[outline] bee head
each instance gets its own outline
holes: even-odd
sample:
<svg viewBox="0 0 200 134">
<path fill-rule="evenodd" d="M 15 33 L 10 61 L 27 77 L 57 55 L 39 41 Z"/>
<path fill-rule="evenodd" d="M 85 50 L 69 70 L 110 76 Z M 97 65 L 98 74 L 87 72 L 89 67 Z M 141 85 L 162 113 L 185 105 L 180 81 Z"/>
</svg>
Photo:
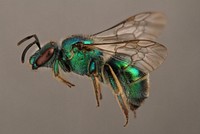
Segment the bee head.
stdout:
<svg viewBox="0 0 200 134">
<path fill-rule="evenodd" d="M 55 60 L 58 56 L 58 45 L 54 42 L 50 42 L 46 44 L 41 48 L 39 41 L 36 35 L 33 35 L 29 36 L 21 40 L 18 44 L 19 45 L 23 43 L 25 41 L 33 37 L 35 38 L 35 41 L 29 44 L 24 50 L 22 54 L 21 59 L 21 60 L 23 64 L 25 60 L 25 56 L 27 52 L 30 48 L 32 46 L 35 44 L 38 46 L 39 50 L 38 50 L 30 57 L 29 62 L 32 66 L 32 69 L 38 69 L 40 67 L 52 67 L 53 64 Z"/>
<path fill-rule="evenodd" d="M 48 43 L 42 47 L 42 48 L 37 51 L 30 57 L 29 62 L 32 66 L 32 69 L 38 69 L 40 67 L 52 67 L 53 63 L 57 57 L 58 48 L 55 42 L 52 42 Z"/>
</svg>

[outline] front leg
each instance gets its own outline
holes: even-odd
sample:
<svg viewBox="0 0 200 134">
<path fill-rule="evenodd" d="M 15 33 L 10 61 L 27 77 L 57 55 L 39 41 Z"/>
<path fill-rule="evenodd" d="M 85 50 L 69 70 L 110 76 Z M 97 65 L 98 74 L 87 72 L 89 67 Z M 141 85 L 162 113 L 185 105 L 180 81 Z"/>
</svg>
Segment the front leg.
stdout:
<svg viewBox="0 0 200 134">
<path fill-rule="evenodd" d="M 56 77 L 61 80 L 63 82 L 69 87 L 71 88 L 72 86 L 76 86 L 75 85 L 66 80 L 59 75 Z"/>
<path fill-rule="evenodd" d="M 63 82 L 69 87 L 71 88 L 72 86 L 76 86 L 75 85 L 66 80 L 60 76 L 59 69 L 59 62 L 60 61 L 56 60 L 53 65 L 53 68 L 54 76 Z"/>
</svg>

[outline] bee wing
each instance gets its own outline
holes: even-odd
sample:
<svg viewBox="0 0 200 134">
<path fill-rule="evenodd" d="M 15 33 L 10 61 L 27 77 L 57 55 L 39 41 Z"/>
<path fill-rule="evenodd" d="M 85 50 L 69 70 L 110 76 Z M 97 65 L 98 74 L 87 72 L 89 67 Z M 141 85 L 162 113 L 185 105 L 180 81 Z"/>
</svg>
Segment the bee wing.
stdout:
<svg viewBox="0 0 200 134">
<path fill-rule="evenodd" d="M 129 19 L 127 19 L 112 27 L 102 31 L 95 34 L 91 35 L 92 38 L 96 38 L 96 41 L 98 38 L 99 43 L 101 42 L 105 42 L 122 41 L 129 40 L 142 39 L 155 40 L 162 30 L 163 29 L 166 22 L 165 15 L 161 13 L 155 12 L 144 12 L 128 18 Z"/>
<path fill-rule="evenodd" d="M 163 63 L 163 62 L 166 58 L 167 54 L 167 48 L 164 46 L 156 42 L 149 40 L 144 40 L 140 39 L 142 40 L 134 40 L 118 42 L 111 43 L 97 44 L 93 44 L 91 47 L 98 49 L 103 52 L 103 57 L 105 62 L 110 58 L 115 58 L 119 60 L 122 60 L 129 63 L 131 65 L 135 66 L 139 68 L 145 72 L 148 73 L 156 69 L 159 65 Z"/>
</svg>

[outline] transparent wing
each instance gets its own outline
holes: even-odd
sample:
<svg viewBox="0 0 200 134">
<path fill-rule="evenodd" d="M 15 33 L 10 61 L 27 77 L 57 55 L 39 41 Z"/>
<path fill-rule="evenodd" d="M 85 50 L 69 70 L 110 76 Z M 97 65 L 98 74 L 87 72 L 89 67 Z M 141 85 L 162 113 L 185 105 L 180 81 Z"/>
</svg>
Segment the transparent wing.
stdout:
<svg viewBox="0 0 200 134">
<path fill-rule="evenodd" d="M 92 47 L 98 49 L 103 52 L 103 57 L 105 61 L 109 59 L 110 58 L 115 58 L 119 60 L 122 60 L 129 63 L 131 65 L 133 65 L 139 68 L 145 72 L 148 73 L 154 70 L 161 64 L 162 64 L 165 59 L 167 55 L 167 48 L 164 46 L 156 42 L 149 40 L 131 40 L 129 41 L 118 42 L 110 43 L 98 44 L 94 44 L 89 47 Z"/>
<path fill-rule="evenodd" d="M 129 40 L 142 39 L 155 40 L 162 30 L 163 29 L 166 22 L 165 15 L 161 13 L 155 12 L 144 12 L 131 17 L 110 28 L 97 33 L 92 35 L 91 37 L 96 38 L 96 39 L 99 43 L 101 42 L 105 42 L 122 41 Z"/>
</svg>

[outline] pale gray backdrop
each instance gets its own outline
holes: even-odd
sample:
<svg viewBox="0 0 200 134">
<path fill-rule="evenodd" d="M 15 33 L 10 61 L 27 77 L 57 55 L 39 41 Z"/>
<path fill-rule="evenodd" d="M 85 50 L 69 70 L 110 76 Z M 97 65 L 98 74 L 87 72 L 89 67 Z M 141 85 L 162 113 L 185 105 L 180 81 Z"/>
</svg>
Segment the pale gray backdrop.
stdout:
<svg viewBox="0 0 200 134">
<path fill-rule="evenodd" d="M 97 1 L 93 0 L 0 0 L 0 100 L 0 134 L 148 134 L 200 134 L 200 101 L 199 97 L 200 93 L 200 80 L 199 82 L 200 68 L 200 2 L 197 0 L 162 0 L 101 0 Z M 30 55 L 35 49 L 34 47 L 29 51 L 26 60 L 26 64 L 21 64 L 20 59 L 24 46 L 16 47 L 18 41 L 28 35 L 35 33 L 37 34 L 42 44 L 52 40 L 59 42 L 66 37 L 72 34 L 91 34 L 109 27 L 134 14 L 145 11 L 160 11 L 165 13 L 168 17 L 168 23 L 163 33 L 158 40 L 161 43 L 165 44 L 168 49 L 168 57 L 164 64 L 158 69 L 151 74 L 151 89 L 150 96 L 143 105 L 137 112 L 137 117 L 135 120 L 132 113 L 130 115 L 130 121 L 127 127 L 123 129 L 124 118 L 111 91 L 107 86 L 103 86 L 103 98 L 100 108 L 96 108 L 96 103 L 91 80 L 85 77 L 81 77 L 72 73 L 66 75 L 76 86 L 71 90 L 62 83 L 55 80 L 50 69 L 41 69 L 33 72 L 27 62 Z"/>
</svg>

